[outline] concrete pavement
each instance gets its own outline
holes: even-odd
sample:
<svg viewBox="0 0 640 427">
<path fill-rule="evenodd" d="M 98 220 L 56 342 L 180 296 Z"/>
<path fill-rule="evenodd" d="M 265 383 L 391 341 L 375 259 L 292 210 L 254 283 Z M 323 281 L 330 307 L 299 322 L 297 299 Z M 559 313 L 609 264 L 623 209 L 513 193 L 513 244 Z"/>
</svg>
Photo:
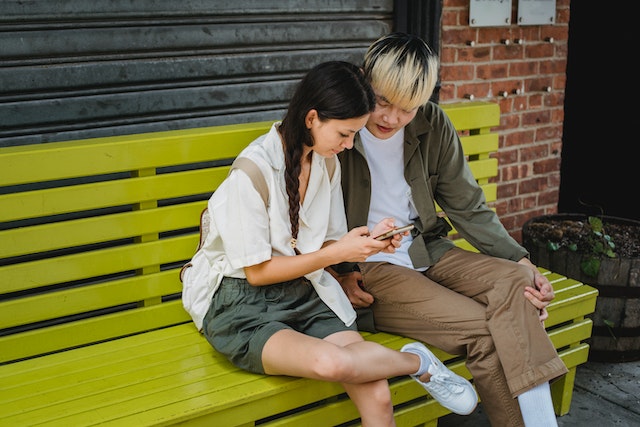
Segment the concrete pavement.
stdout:
<svg viewBox="0 0 640 427">
<path fill-rule="evenodd" d="M 621 363 L 610 363 L 588 362 L 578 367 L 570 411 L 567 415 L 558 418 L 558 427 L 640 427 L 640 361 Z M 438 427 L 491 427 L 480 405 L 471 415 L 463 416 L 451 414 L 439 420 Z M 507 426 L 492 426 L 496 427 L 509 427 Z"/>
</svg>

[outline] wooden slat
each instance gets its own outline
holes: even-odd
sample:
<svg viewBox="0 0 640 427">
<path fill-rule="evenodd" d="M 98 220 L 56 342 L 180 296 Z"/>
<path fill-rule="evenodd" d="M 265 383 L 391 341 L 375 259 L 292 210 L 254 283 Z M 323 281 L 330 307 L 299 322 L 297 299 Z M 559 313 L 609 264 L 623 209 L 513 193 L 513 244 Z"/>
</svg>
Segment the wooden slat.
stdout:
<svg viewBox="0 0 640 427">
<path fill-rule="evenodd" d="M 497 159 L 493 158 L 488 158 L 490 159 L 478 160 L 469 163 L 470 168 L 476 180 L 478 180 L 495 177 L 497 174 L 498 166 Z"/>
<path fill-rule="evenodd" d="M 587 285 L 584 285 L 578 288 L 571 288 L 567 289 L 563 292 L 556 292 L 556 298 L 548 305 L 549 317 L 544 323 L 547 328 L 560 324 L 564 322 L 584 318 L 587 314 L 594 313 L 598 290 Z"/>
<path fill-rule="evenodd" d="M 5 258 L 48 251 L 122 239 L 143 235 L 183 229 L 197 227 L 200 213 L 206 206 L 206 201 L 201 201 L 152 209 L 135 211 L 33 226 L 17 228 L 2 232 L 2 245 L 0 245 L 0 258 Z"/>
<path fill-rule="evenodd" d="M 494 133 L 484 134 L 468 136 L 463 136 L 460 138 L 464 153 L 468 156 L 486 155 L 497 152 L 499 147 L 499 139 L 498 134 Z"/>
<path fill-rule="evenodd" d="M 593 324 L 592 319 L 586 319 L 573 323 L 562 328 L 550 330 L 548 334 L 555 348 L 558 349 L 569 346 L 576 343 L 581 342 L 587 339 L 591 336 Z"/>
<path fill-rule="evenodd" d="M 486 102 L 473 102 L 469 103 L 444 104 L 442 107 L 449 117 L 457 130 L 485 128 L 489 128 L 499 126 L 500 122 L 500 109 L 498 103 Z"/>
<path fill-rule="evenodd" d="M 268 130 L 273 122 L 257 122 L 237 125 L 229 125 L 109 137 L 65 142 L 3 148 L 0 152 L 0 169 L 3 175 L 2 184 L 6 186 L 105 174 L 149 168 L 201 162 L 213 159 L 233 158 L 250 142 Z M 184 142 L 189 142 L 186 150 Z"/>
<path fill-rule="evenodd" d="M 129 271 L 150 266 L 155 266 L 188 259 L 192 256 L 197 244 L 198 234 L 188 235 L 106 249 L 104 249 L 47 259 L 0 267 L 0 283 L 3 283 L 2 291 L 6 293 L 38 288 L 48 285 L 62 283 Z"/>
<path fill-rule="evenodd" d="M 170 325 L 190 322 L 191 320 L 183 308 L 180 299 L 154 306 L 125 311 L 82 320 L 51 327 L 38 329 L 27 332 L 0 337 L 0 363 L 23 358 L 36 354 L 44 354 L 87 344 L 143 332 Z"/>
<path fill-rule="evenodd" d="M 178 279 L 179 269 L 175 268 L 153 274 L 138 276 L 96 284 L 90 286 L 76 287 L 55 292 L 47 292 L 28 297 L 11 299 L 0 302 L 0 324 L 7 328 L 58 318 L 121 305 L 153 298 L 179 293 L 183 289 Z"/>
<path fill-rule="evenodd" d="M 184 196 L 210 193 L 227 177 L 229 166 L 223 167 L 127 179 L 126 182 L 119 180 L 42 190 L 11 194 L 0 198 L 0 221 L 10 221 L 104 208 L 134 204 L 149 201 L 155 201 Z"/>
</svg>

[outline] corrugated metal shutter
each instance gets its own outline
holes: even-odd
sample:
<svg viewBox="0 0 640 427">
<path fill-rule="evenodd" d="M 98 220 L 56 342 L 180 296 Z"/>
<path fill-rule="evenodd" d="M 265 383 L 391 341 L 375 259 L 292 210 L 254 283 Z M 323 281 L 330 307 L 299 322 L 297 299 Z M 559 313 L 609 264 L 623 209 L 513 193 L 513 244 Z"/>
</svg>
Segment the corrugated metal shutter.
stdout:
<svg viewBox="0 0 640 427">
<path fill-rule="evenodd" d="M 366 48 L 373 40 L 393 29 L 393 0 L 263 1 L 167 0 L 119 0 L 92 2 L 82 0 L 54 1 L 33 1 L 3 0 L 0 26 L 0 146 L 6 146 L 263 120 L 281 119 L 293 86 L 310 67 L 323 60 L 340 59 L 359 63 Z"/>
</svg>

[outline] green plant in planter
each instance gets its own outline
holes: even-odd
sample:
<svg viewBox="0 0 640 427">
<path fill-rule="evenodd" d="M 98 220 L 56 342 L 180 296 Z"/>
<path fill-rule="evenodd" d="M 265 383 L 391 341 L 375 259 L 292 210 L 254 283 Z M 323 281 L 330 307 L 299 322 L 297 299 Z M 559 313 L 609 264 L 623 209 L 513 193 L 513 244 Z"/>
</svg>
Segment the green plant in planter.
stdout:
<svg viewBox="0 0 640 427">
<path fill-rule="evenodd" d="M 588 226 L 590 230 L 584 242 L 587 246 L 579 248 L 577 243 L 573 242 L 564 246 L 568 249 L 575 252 L 580 251 L 585 255 L 582 259 L 580 267 L 583 272 L 592 277 L 597 277 L 600 269 L 600 260 L 601 256 L 606 256 L 610 258 L 615 258 L 616 254 L 614 251 L 615 245 L 610 236 L 605 232 L 602 220 L 598 217 L 588 216 Z M 548 250 L 555 251 L 563 247 L 562 243 L 548 241 L 547 246 Z"/>
</svg>

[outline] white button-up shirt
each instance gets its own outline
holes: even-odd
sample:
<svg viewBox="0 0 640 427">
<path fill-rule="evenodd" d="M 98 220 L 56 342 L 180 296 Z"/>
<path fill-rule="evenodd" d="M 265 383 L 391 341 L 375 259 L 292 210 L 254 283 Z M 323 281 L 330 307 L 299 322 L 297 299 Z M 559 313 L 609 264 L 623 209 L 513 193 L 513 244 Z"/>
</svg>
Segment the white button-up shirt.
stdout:
<svg viewBox="0 0 640 427">
<path fill-rule="evenodd" d="M 284 173 L 285 169 L 283 147 L 275 123 L 267 134 L 258 138 L 242 151 L 240 157 L 248 157 L 258 165 L 266 181 L 269 193 L 269 202 L 267 207 L 246 172 L 235 168 L 208 201 L 208 213 L 210 217 L 210 231 L 201 250 L 192 259 L 193 266 L 185 271 L 183 278 L 183 304 L 200 330 L 212 297 L 223 277 L 245 278 L 244 267 L 258 264 L 277 256 L 294 256 L 295 252 L 290 244 L 292 237 Z M 299 212 L 300 223 L 297 246 L 302 254 L 319 250 L 326 241 L 340 239 L 347 231 L 342 194 L 339 162 L 336 158 L 336 169 L 330 178 L 325 159 L 314 152 L 307 191 Z M 355 321 L 356 314 L 338 282 L 323 268 L 306 275 L 323 301 L 349 326 Z"/>
</svg>

